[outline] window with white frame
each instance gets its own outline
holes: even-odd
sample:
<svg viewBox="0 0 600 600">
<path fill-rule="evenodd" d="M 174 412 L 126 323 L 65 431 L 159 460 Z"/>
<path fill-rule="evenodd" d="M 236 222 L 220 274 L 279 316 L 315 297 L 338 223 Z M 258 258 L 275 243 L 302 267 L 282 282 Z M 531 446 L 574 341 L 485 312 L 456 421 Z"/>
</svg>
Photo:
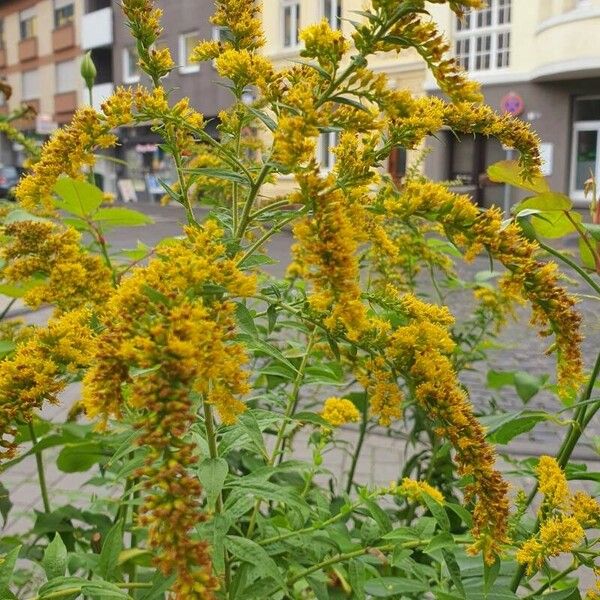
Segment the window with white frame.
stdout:
<svg viewBox="0 0 600 600">
<path fill-rule="evenodd" d="M 185 74 L 198 72 L 200 68 L 199 64 L 190 61 L 190 57 L 199 40 L 199 35 L 198 31 L 194 31 L 182 34 L 179 36 L 179 54 L 180 72 Z"/>
<path fill-rule="evenodd" d="M 37 19 L 36 10 L 35 6 L 20 12 L 19 16 L 20 26 L 20 39 L 22 40 L 30 38 L 35 36 L 37 32 Z"/>
<path fill-rule="evenodd" d="M 296 48 L 299 44 L 300 12 L 300 2 L 296 0 L 283 0 L 281 17 L 282 21 L 281 31 L 283 36 L 282 41 L 283 48 Z"/>
<path fill-rule="evenodd" d="M 56 70 L 55 74 L 56 80 L 56 93 L 65 93 L 74 91 L 77 87 L 77 81 L 78 77 L 76 61 L 74 60 L 70 60 L 57 63 L 55 67 Z"/>
<path fill-rule="evenodd" d="M 23 100 L 32 100 L 40 98 L 39 79 L 39 73 L 37 69 L 34 70 L 24 71 L 21 75 L 21 96 Z"/>
<path fill-rule="evenodd" d="M 322 170 L 327 171 L 331 170 L 335 163 L 335 155 L 333 150 L 339 141 L 339 132 L 325 132 L 320 135 L 318 142 L 318 159 Z"/>
<path fill-rule="evenodd" d="M 231 31 L 228 27 L 224 26 L 213 26 L 212 31 L 212 37 L 213 41 L 223 42 L 231 41 L 233 38 Z"/>
<path fill-rule="evenodd" d="M 584 184 L 591 177 L 600 178 L 600 96 L 576 99 L 574 106 L 574 114 L 570 186 L 572 196 L 576 199 L 584 200 Z"/>
<path fill-rule="evenodd" d="M 332 29 L 341 29 L 342 9 L 342 0 L 321 0 L 321 9 L 322 17 L 326 19 Z"/>
<path fill-rule="evenodd" d="M 123 51 L 123 81 L 126 83 L 136 83 L 140 81 L 140 73 L 138 65 L 138 57 L 134 48 L 125 48 Z"/>
<path fill-rule="evenodd" d="M 454 35 L 455 56 L 463 68 L 470 71 L 490 71 L 503 69 L 509 67 L 510 63 L 511 19 L 511 0 L 488 0 L 487 7 L 482 9 L 468 11 L 463 18 L 457 18 Z"/>
<path fill-rule="evenodd" d="M 55 28 L 58 28 L 73 22 L 74 18 L 74 5 L 73 0 L 54 0 L 54 24 Z"/>
</svg>

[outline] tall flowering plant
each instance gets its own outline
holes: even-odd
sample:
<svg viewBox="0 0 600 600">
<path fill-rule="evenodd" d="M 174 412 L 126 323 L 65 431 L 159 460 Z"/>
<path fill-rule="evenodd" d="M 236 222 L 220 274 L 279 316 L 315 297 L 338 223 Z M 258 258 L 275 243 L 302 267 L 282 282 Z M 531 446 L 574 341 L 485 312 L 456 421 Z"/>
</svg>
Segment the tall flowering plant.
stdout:
<svg viewBox="0 0 600 600">
<path fill-rule="evenodd" d="M 151 87 L 119 88 L 99 112 L 85 107 L 47 143 L 16 191 L 19 206 L 2 209 L 2 290 L 32 306 L 51 305 L 54 312 L 45 326 L 4 326 L 4 357 L 0 365 L 0 469 L 10 470 L 29 454 L 36 456 L 43 506 L 28 534 L 2 538 L 0 588 L 5 598 L 156 598 L 201 599 L 434 597 L 443 599 L 540 597 L 556 590 L 562 599 L 578 592 L 569 575 L 583 566 L 594 572 L 600 504 L 585 491 L 571 491 L 565 477 L 571 453 L 599 405 L 593 393 L 600 362 L 586 379 L 580 348 L 580 316 L 537 237 L 548 221 L 536 137 L 524 123 L 486 108 L 476 85 L 466 79 L 428 15 L 425 0 L 372 0 L 348 37 L 321 21 L 301 32 L 303 61 L 277 70 L 264 55 L 259 3 L 246 0 L 217 0 L 213 23 L 227 31 L 222 41 L 199 42 L 191 60 L 212 61 L 232 92 L 232 107 L 219 115 L 219 141 L 207 134 L 204 119 L 186 99 L 170 103 L 167 85 L 174 63 L 167 48 L 156 48 L 162 12 L 149 0 L 123 0 L 123 12 Z M 542 420 L 561 420 L 543 411 L 504 419 L 499 427 L 486 429 L 478 418 L 458 372 L 482 356 L 481 343 L 503 324 L 516 302 L 531 305 L 533 327 L 550 340 L 557 367 L 557 394 L 575 413 L 559 455 L 518 467 L 539 481 L 530 494 L 510 493 L 490 439 L 509 440 Z M 134 249 L 114 249 L 106 240 L 112 227 L 147 225 L 148 217 L 125 208 L 105 206 L 105 196 L 87 180 L 99 150 L 116 146 L 115 128 L 149 122 L 176 166 L 177 183 L 164 186 L 166 198 L 183 206 L 186 222 L 179 237 Z M 497 166 L 494 175 L 540 194 L 507 222 L 495 208 L 482 213 L 469 199 L 412 172 L 401 184 L 388 179 L 378 168 L 396 146 L 416 149 L 442 128 L 494 137 L 520 152 L 519 164 Z M 446 305 L 424 300 L 419 273 L 431 272 L 434 286 L 456 280 L 450 255 L 472 259 L 484 253 L 505 267 L 497 285 L 472 285 L 477 305 L 468 321 L 459 325 Z M 375 488 L 360 480 L 356 470 L 366 438 L 381 427 L 395 436 L 409 430 L 416 453 L 391 484 Z M 421 97 L 388 86 L 386 76 L 369 69 L 369 56 L 410 50 L 422 57 L 448 99 Z M 56 465 L 64 471 L 98 471 L 87 484 L 97 488 L 87 506 L 55 506 L 44 475 L 44 457 L 50 447 L 60 447 Z M 282 280 L 268 275 L 269 242 L 287 227 L 294 232 L 293 258 Z M 329 473 L 326 454 L 341 443 L 344 425 L 359 427 L 349 473 Z M 326 132 L 339 132 L 334 169 L 324 173 L 315 157 L 318 137 Z M 59 403 L 73 389 L 78 395 L 65 423 L 47 423 L 38 414 L 47 403 Z M 296 187 L 284 197 L 266 197 L 264 185 L 282 175 L 292 176 Z M 481 6 L 480 0 L 448 1 L 456 13 Z M 559 573 L 551 566 L 559 554 L 572 556 L 571 566 Z M 249 87 L 258 93 L 252 105 L 241 100 Z M 299 461 L 293 451 L 304 446 L 311 458 Z M 585 266 L 574 266 L 600 292 Z M 10 509 L 9 490 L 4 489 L 3 515 Z M 261 143 L 245 138 L 249 129 L 258 133 Z"/>
</svg>

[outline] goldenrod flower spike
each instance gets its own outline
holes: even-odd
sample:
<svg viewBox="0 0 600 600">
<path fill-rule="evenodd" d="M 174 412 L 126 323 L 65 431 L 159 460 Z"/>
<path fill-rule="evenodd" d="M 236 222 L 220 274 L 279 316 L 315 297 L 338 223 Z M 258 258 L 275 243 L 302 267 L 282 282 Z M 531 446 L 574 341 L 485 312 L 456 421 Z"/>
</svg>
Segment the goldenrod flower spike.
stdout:
<svg viewBox="0 0 600 600">
<path fill-rule="evenodd" d="M 351 422 L 358 422 L 360 419 L 360 413 L 354 404 L 354 403 L 347 399 L 335 397 L 331 397 L 325 400 L 322 413 L 322 417 L 334 427 L 338 427 Z"/>
</svg>

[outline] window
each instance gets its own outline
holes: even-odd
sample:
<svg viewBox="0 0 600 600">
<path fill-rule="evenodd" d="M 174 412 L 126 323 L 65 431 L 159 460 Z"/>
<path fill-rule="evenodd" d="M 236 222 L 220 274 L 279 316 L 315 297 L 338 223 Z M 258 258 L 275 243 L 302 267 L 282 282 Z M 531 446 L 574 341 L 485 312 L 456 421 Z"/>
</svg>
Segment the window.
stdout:
<svg viewBox="0 0 600 600">
<path fill-rule="evenodd" d="M 286 48 L 293 48 L 299 45 L 300 10 L 300 2 L 288 0 L 284 0 L 282 6 L 282 17 L 283 47 Z"/>
<path fill-rule="evenodd" d="M 214 41 L 221 42 L 232 41 L 232 36 L 231 32 L 229 28 L 224 26 L 213 26 L 212 33 L 212 37 Z"/>
<path fill-rule="evenodd" d="M 63 93 L 75 91 L 77 87 L 77 70 L 75 60 L 63 61 L 65 62 L 56 63 L 55 69 L 56 83 L 56 93 Z"/>
<path fill-rule="evenodd" d="M 21 40 L 27 39 L 35 36 L 37 28 L 37 18 L 34 7 L 20 12 L 20 36 Z"/>
<path fill-rule="evenodd" d="M 4 20 L 0 18 L 0 49 L 5 47 L 4 28 Z"/>
<path fill-rule="evenodd" d="M 600 97 L 582 98 L 575 101 L 572 150 L 571 175 L 571 193 L 575 199 L 584 199 L 584 184 L 591 176 L 600 177 Z"/>
<path fill-rule="evenodd" d="M 22 89 L 21 94 L 23 100 L 31 100 L 38 99 L 40 95 L 39 90 L 39 74 L 37 70 L 31 70 L 22 72 L 21 79 L 21 83 Z"/>
<path fill-rule="evenodd" d="M 328 21 L 331 28 L 334 29 L 341 29 L 342 21 L 341 23 L 342 13 L 342 0 L 321 0 L 322 4 L 322 16 Z"/>
<path fill-rule="evenodd" d="M 125 48 L 123 51 L 123 79 L 125 83 L 137 83 L 140 79 L 140 72 L 138 66 L 138 59 L 137 54 L 134 48 Z"/>
<path fill-rule="evenodd" d="M 55 28 L 58 28 L 73 22 L 74 18 L 74 5 L 72 0 L 55 0 L 54 5 L 54 24 Z"/>
<path fill-rule="evenodd" d="M 321 134 L 319 138 L 318 149 L 318 157 L 322 170 L 327 171 L 331 170 L 335 163 L 335 155 L 333 152 L 333 148 L 338 144 L 339 138 L 339 132 L 327 132 Z"/>
<path fill-rule="evenodd" d="M 488 0 L 487 8 L 469 11 L 462 19 L 457 19 L 455 30 L 455 56 L 465 70 L 478 71 L 488 71 L 506 68 L 510 65 L 510 48 L 511 0 Z"/>
<path fill-rule="evenodd" d="M 179 40 L 179 54 L 180 72 L 185 74 L 190 73 L 198 72 L 200 68 L 199 63 L 194 63 L 189 60 L 193 50 L 198 43 L 199 39 L 199 35 L 197 31 L 193 31 L 180 35 Z"/>
</svg>

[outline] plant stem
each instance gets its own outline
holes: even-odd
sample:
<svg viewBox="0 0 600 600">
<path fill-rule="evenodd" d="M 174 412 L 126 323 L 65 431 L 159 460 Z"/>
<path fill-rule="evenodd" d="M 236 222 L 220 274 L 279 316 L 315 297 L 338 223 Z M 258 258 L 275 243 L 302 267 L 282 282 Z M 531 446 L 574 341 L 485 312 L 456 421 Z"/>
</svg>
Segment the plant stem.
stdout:
<svg viewBox="0 0 600 600">
<path fill-rule="evenodd" d="M 217 438 L 214 423 L 214 417 L 211 405 L 204 400 L 203 403 L 203 408 L 205 420 L 205 427 L 208 447 L 211 459 L 218 459 L 218 453 Z M 226 594 L 229 594 L 231 579 L 230 559 L 227 550 L 224 550 L 225 581 L 224 585 Z M 223 510 L 223 502 L 222 495 L 220 492 L 216 500 L 215 509 L 215 514 L 221 514 Z"/>
<path fill-rule="evenodd" d="M 541 248 L 559 260 L 563 262 L 572 268 L 600 295 L 600 286 L 576 263 L 568 257 L 564 255 L 560 252 L 547 245 L 540 241 L 537 241 Z"/>
<path fill-rule="evenodd" d="M 26 600 L 50 600 L 72 596 L 81 593 L 82 588 L 85 584 L 64 589 L 41 596 L 32 597 Z M 153 583 L 131 583 L 127 582 L 115 583 L 116 587 L 123 589 L 147 589 L 152 587 Z"/>
<path fill-rule="evenodd" d="M 18 298 L 12 298 L 0 315 L 0 321 L 4 319 L 13 305 L 14 305 L 17 299 Z"/>
<path fill-rule="evenodd" d="M 579 565 L 572 563 L 569 567 L 558 573 L 551 578 L 538 589 L 532 593 L 524 597 L 524 600 L 527 600 L 535 597 L 539 594 L 543 592 L 550 587 L 555 583 L 563 579 L 567 575 L 577 569 Z"/>
<path fill-rule="evenodd" d="M 316 327 L 311 332 L 308 339 L 306 352 L 303 358 L 295 378 L 292 391 L 280 426 L 278 430 L 276 441 L 270 458 L 267 466 L 272 467 L 279 456 L 282 456 L 285 448 L 285 430 L 289 420 L 293 414 L 297 405 L 301 385 L 305 371 L 315 338 Z M 262 498 L 258 498 L 255 503 L 246 535 L 250 539 L 254 531 L 259 510 L 262 503 Z"/>
<path fill-rule="evenodd" d="M 256 180 L 252 185 L 245 203 L 237 230 L 235 232 L 234 236 L 236 240 L 241 240 L 250 221 L 250 216 L 253 204 L 266 178 L 271 171 L 272 167 L 266 163 L 262 168 Z"/>
<path fill-rule="evenodd" d="M 34 452 L 36 463 L 39 483 L 44 509 L 45 513 L 50 513 L 51 509 L 49 501 L 48 493 L 42 456 L 42 451 L 37 450 Z M 32 421 L 29 421 L 28 426 L 33 446 L 35 447 L 38 442 Z"/>
<path fill-rule="evenodd" d="M 362 418 L 360 426 L 358 442 L 353 456 L 352 461 L 348 475 L 348 478 L 346 488 L 346 493 L 350 495 L 354 481 L 354 477 L 360 455 L 364 442 L 366 434 L 368 421 L 368 405 L 366 401 L 362 413 Z"/>
</svg>

